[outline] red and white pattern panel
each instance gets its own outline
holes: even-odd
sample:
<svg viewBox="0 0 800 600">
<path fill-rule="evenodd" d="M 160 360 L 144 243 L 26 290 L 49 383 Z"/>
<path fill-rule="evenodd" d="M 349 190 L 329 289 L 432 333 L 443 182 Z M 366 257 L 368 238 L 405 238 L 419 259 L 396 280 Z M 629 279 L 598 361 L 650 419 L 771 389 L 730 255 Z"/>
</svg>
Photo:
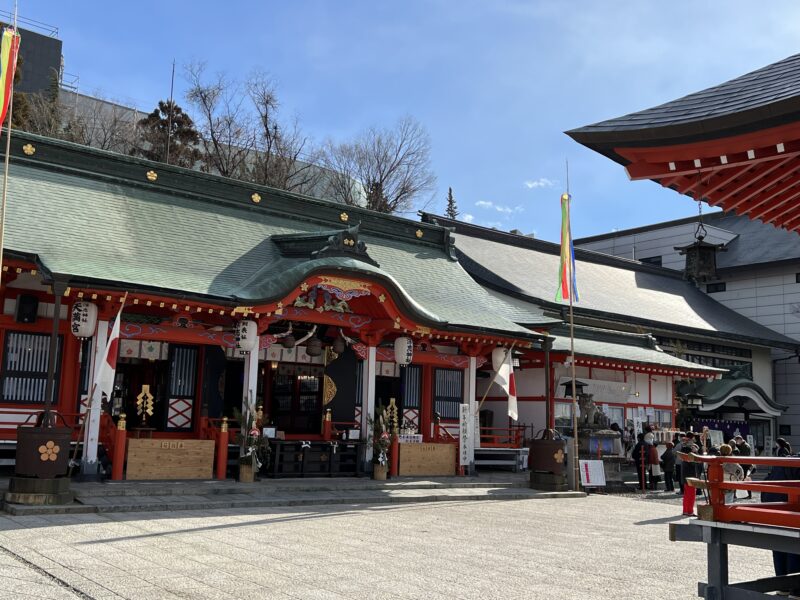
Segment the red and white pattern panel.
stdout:
<svg viewBox="0 0 800 600">
<path fill-rule="evenodd" d="M 191 428 L 192 422 L 192 411 L 193 401 L 190 399 L 170 398 L 168 406 L 167 427 L 171 429 L 178 429 L 183 430 Z"/>
</svg>

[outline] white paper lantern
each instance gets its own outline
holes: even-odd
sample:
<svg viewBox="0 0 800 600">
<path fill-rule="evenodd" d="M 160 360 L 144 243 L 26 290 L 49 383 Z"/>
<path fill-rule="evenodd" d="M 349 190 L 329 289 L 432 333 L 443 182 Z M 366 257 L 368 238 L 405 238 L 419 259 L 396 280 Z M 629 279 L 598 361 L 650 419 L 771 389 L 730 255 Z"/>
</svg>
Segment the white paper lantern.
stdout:
<svg viewBox="0 0 800 600">
<path fill-rule="evenodd" d="M 74 335 L 79 338 L 87 338 L 93 336 L 95 332 L 97 324 L 98 309 L 97 305 L 89 302 L 80 301 L 74 303 L 71 310 L 70 323 L 71 330 Z"/>
<path fill-rule="evenodd" d="M 492 364 L 494 371 L 499 371 L 505 360 L 506 356 L 509 351 L 505 348 L 501 347 L 496 347 L 492 352 Z"/>
<path fill-rule="evenodd" d="M 235 330 L 235 346 L 240 354 L 248 354 L 258 350 L 258 340 L 257 325 L 255 321 L 249 320 L 242 320 L 237 323 Z"/>
<path fill-rule="evenodd" d="M 395 361 L 398 365 L 404 366 L 410 364 L 413 359 L 413 340 L 409 337 L 399 337 L 394 341 Z"/>
</svg>

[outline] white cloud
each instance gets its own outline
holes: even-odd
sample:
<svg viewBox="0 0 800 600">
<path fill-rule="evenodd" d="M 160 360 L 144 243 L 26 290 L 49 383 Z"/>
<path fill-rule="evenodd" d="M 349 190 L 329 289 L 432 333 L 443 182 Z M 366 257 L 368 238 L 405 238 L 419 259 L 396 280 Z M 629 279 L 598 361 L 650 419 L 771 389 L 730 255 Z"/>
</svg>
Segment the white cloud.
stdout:
<svg viewBox="0 0 800 600">
<path fill-rule="evenodd" d="M 490 201 L 476 201 L 475 206 L 483 208 L 491 208 L 494 204 Z"/>
<path fill-rule="evenodd" d="M 529 189 L 544 188 L 551 188 L 558 183 L 557 181 L 548 179 L 541 176 L 540 178 L 532 180 L 527 180 L 524 182 L 524 186 Z"/>
<path fill-rule="evenodd" d="M 471 214 L 468 213 L 463 215 L 463 221 L 468 223 L 472 223 L 474 220 L 474 216 Z"/>
<path fill-rule="evenodd" d="M 499 212 L 506 214 L 510 214 L 523 212 L 523 207 L 519 206 L 512 207 L 508 206 L 495 205 L 494 208 Z"/>
</svg>

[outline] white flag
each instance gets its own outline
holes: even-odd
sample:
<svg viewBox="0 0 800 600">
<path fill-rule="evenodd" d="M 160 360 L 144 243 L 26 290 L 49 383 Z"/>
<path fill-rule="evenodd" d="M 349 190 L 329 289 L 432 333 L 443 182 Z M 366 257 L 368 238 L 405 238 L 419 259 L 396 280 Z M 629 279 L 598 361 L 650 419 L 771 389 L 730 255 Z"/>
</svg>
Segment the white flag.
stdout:
<svg viewBox="0 0 800 600">
<path fill-rule="evenodd" d="M 497 372 L 496 383 L 502 387 L 508 397 L 508 416 L 515 421 L 518 420 L 517 397 L 514 372 L 512 362 L 512 352 L 507 352 L 504 359 Z"/>
<path fill-rule="evenodd" d="M 95 389 L 101 394 L 105 393 L 108 398 L 111 398 L 114 386 L 115 372 L 119 349 L 120 327 L 121 318 L 124 302 L 115 319 L 113 327 L 108 339 L 104 356 L 96 375 L 94 385 Z"/>
</svg>

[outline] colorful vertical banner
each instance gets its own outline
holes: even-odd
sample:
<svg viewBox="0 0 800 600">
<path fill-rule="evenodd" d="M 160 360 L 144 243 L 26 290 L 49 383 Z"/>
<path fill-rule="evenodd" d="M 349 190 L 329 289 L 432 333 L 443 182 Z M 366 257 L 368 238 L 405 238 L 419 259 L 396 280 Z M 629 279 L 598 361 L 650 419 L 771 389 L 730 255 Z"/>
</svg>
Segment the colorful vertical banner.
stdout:
<svg viewBox="0 0 800 600">
<path fill-rule="evenodd" d="M 564 193 L 561 197 L 562 224 L 561 229 L 561 253 L 559 273 L 559 282 L 556 294 L 556 301 L 569 301 L 571 293 L 574 294 L 573 302 L 577 302 L 579 300 L 577 288 L 574 251 L 573 242 L 571 235 L 570 216 L 570 205 L 571 195 Z M 572 284 L 570 288 L 570 269 L 571 271 Z"/>
<path fill-rule="evenodd" d="M 13 81 L 17 63 L 18 52 L 20 43 L 20 34 L 12 27 L 4 27 L 0 42 L 0 124 L 4 123 L 8 109 L 12 93 Z"/>
</svg>

